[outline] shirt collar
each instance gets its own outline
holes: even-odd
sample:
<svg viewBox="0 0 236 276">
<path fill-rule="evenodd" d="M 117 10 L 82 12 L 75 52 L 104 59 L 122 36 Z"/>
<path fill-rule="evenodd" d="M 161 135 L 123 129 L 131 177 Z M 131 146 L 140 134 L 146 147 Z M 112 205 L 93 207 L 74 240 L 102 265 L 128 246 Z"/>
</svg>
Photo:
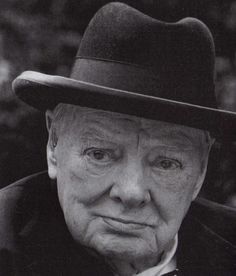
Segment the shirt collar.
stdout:
<svg viewBox="0 0 236 276">
<path fill-rule="evenodd" d="M 169 247 L 164 253 L 162 257 L 160 262 L 155 266 L 148 269 L 140 273 L 136 274 L 136 276 L 160 276 L 164 274 L 172 271 L 176 269 L 176 259 L 175 255 L 178 243 L 178 238 L 177 233 L 173 241 Z"/>
</svg>

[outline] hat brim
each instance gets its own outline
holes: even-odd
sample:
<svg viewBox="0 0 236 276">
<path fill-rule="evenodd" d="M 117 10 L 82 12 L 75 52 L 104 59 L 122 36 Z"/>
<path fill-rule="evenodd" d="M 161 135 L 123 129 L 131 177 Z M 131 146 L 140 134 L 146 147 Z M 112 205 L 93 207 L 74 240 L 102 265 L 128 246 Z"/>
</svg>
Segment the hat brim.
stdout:
<svg viewBox="0 0 236 276">
<path fill-rule="evenodd" d="M 58 103 L 65 103 L 98 109 L 132 115 L 149 119 L 164 121 L 210 131 L 213 136 L 219 139 L 225 139 L 236 140 L 236 113 L 182 102 L 152 96 L 142 95 L 134 92 L 115 89 L 59 76 L 48 75 L 32 71 L 26 71 L 14 80 L 13 85 L 13 89 L 19 98 L 28 104 L 42 111 L 49 109 L 53 109 Z"/>
</svg>

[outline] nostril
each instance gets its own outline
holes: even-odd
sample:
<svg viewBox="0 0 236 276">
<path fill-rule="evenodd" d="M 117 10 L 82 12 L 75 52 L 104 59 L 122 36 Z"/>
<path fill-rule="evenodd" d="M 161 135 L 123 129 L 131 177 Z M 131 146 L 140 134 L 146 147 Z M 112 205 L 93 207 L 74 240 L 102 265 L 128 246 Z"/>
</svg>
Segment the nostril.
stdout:
<svg viewBox="0 0 236 276">
<path fill-rule="evenodd" d="M 142 201 L 139 206 L 139 208 L 143 208 L 146 204 L 146 202 L 144 201 Z"/>
<path fill-rule="evenodd" d="M 146 205 L 151 199 L 150 192 L 148 188 L 146 187 L 142 178 L 136 174 L 131 176 L 130 174 L 125 177 L 119 179 L 119 181 L 115 182 L 111 185 L 109 195 L 112 200 L 117 203 L 124 205 L 125 207 L 132 208 L 142 207 Z"/>
<path fill-rule="evenodd" d="M 141 208 L 148 204 L 151 200 L 151 197 L 149 191 L 143 191 L 143 194 L 139 197 L 135 198 L 134 201 L 132 201 L 131 205 L 133 205 Z"/>
<path fill-rule="evenodd" d="M 143 207 L 150 202 L 151 198 L 149 191 L 150 190 L 145 190 L 140 188 L 140 187 L 132 185 L 124 187 L 125 186 L 117 185 L 113 185 L 111 188 L 109 195 L 111 199 L 115 202 L 123 205 L 129 208 L 139 207 Z"/>
<path fill-rule="evenodd" d="M 116 196 L 112 198 L 114 199 L 113 200 L 118 203 L 121 203 L 122 201 L 120 197 Z"/>
</svg>

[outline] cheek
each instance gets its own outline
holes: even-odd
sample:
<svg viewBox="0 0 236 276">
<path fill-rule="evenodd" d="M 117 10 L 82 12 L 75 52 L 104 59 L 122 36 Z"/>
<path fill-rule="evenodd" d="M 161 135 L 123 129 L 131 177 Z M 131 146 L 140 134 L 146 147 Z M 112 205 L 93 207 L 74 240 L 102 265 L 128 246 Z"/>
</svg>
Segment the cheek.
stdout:
<svg viewBox="0 0 236 276">
<path fill-rule="evenodd" d="M 66 163 L 58 176 L 58 193 L 61 206 L 65 217 L 66 223 L 72 235 L 75 240 L 81 243 L 87 242 L 89 238 L 95 231 L 97 223 L 93 215 L 93 207 L 96 202 L 100 202 L 105 199 L 103 195 L 108 191 L 110 182 L 108 177 L 95 177 L 91 176 L 89 172 L 84 169 L 83 165 L 79 166 L 75 166 L 75 162 L 68 162 Z"/>
<path fill-rule="evenodd" d="M 155 176 L 153 183 L 152 192 L 153 197 L 155 205 L 164 221 L 167 223 L 171 221 L 178 223 L 182 220 L 188 209 L 191 203 L 195 187 L 197 183 L 200 171 L 193 163 L 183 170 L 183 171 L 175 173 L 163 173 Z"/>
<path fill-rule="evenodd" d="M 119 173 L 117 168 L 96 169 L 96 174 L 94 167 L 91 168 L 84 159 L 76 157 L 73 158 L 65 159 L 60 165 L 60 172 L 58 175 L 58 187 L 62 194 L 63 198 L 67 201 L 71 201 L 81 203 L 85 205 L 89 205 L 93 203 L 97 200 L 102 198 L 109 190 L 114 182 L 114 179 L 118 177 Z"/>
<path fill-rule="evenodd" d="M 188 193 L 194 188 L 197 181 L 199 175 L 199 171 L 197 170 L 192 166 L 187 166 L 184 170 L 174 171 L 166 171 L 156 172 L 152 174 L 153 183 L 157 189 L 167 193 L 167 195 L 177 197 L 181 197 Z"/>
</svg>

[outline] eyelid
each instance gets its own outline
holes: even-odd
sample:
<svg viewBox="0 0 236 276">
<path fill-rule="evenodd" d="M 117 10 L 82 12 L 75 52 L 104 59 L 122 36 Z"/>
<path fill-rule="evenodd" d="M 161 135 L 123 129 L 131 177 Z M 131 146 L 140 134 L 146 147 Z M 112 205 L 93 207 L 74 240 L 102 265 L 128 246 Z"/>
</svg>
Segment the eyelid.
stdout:
<svg viewBox="0 0 236 276">
<path fill-rule="evenodd" d="M 114 153 L 118 150 L 116 149 L 103 148 L 95 147 L 89 147 L 91 148 L 87 148 L 83 151 L 83 155 L 85 155 L 89 152 L 92 151 L 90 152 L 95 151 L 99 151 L 109 154 L 111 158 L 111 160 L 118 160 L 120 158 L 121 154 L 121 153 L 118 154 Z"/>
<path fill-rule="evenodd" d="M 90 148 L 86 148 L 83 152 L 84 155 L 91 151 L 98 151 L 110 153 L 112 151 L 109 149 L 105 148 L 91 147 Z"/>
<path fill-rule="evenodd" d="M 178 166 L 181 170 L 183 167 L 183 165 L 181 161 L 174 158 L 172 158 L 164 156 L 160 156 L 156 158 L 155 157 L 154 161 L 151 162 L 151 165 L 154 166 L 157 162 L 157 160 L 159 164 L 162 160 L 163 161 L 167 160 L 175 163 L 178 163 Z"/>
</svg>

